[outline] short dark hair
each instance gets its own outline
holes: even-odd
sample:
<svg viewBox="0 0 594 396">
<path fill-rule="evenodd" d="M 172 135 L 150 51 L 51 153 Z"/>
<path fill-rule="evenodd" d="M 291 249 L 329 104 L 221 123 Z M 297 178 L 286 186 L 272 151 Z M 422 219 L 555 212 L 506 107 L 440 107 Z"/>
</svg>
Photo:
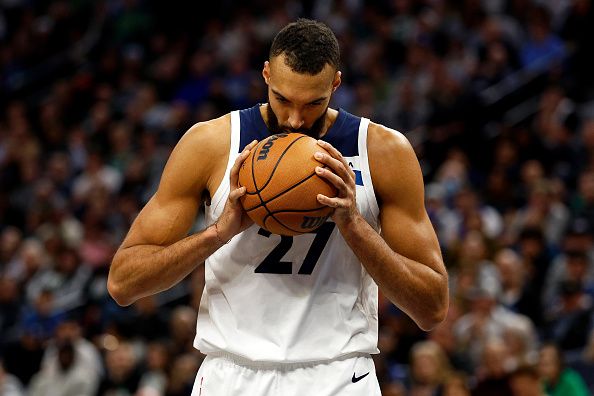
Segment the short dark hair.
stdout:
<svg viewBox="0 0 594 396">
<path fill-rule="evenodd" d="M 331 64 L 335 69 L 339 69 L 340 57 L 339 45 L 336 37 L 330 28 L 323 23 L 316 21 L 302 18 L 287 25 L 277 34 L 272 43 L 269 54 L 269 59 L 284 54 L 286 58 L 286 63 L 294 72 L 314 75 L 320 73 L 326 64 Z"/>
</svg>

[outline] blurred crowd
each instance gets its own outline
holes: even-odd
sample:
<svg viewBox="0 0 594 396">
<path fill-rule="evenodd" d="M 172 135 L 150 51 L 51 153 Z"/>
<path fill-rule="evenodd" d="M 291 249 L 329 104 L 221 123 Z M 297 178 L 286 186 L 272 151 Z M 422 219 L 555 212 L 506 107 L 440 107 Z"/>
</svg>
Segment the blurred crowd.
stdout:
<svg viewBox="0 0 594 396">
<path fill-rule="evenodd" d="M 334 30 L 341 44 L 343 81 L 331 104 L 403 132 L 415 147 L 426 181 L 426 206 L 439 238 L 450 277 L 451 306 L 446 321 L 430 333 L 423 333 L 401 312 L 380 295 L 380 355 L 375 357 L 383 395 L 585 395 L 594 393 L 594 31 L 594 4 L 589 0 L 341 0 L 214 2 L 138 0 L 0 0 L 0 381 L 0 395 L 188 395 L 203 356 L 192 347 L 197 309 L 204 281 L 201 268 L 173 289 L 123 308 L 116 305 L 106 292 L 106 278 L 111 258 L 139 210 L 154 192 L 170 150 L 192 124 L 267 100 L 260 72 L 274 34 L 284 25 L 302 15 L 324 21 Z"/>
</svg>

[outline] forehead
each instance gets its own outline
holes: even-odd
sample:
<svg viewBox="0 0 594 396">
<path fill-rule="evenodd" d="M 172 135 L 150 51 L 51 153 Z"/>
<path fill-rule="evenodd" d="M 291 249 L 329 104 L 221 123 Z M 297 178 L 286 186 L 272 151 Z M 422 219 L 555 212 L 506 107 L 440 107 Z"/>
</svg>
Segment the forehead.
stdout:
<svg viewBox="0 0 594 396">
<path fill-rule="evenodd" d="M 328 95 L 328 90 L 332 87 L 332 83 L 334 79 L 335 71 L 331 65 L 327 64 L 321 72 L 315 75 L 294 72 L 286 63 L 284 55 L 280 55 L 270 59 L 270 87 L 287 98 L 307 101 L 313 97 L 316 98 Z"/>
</svg>

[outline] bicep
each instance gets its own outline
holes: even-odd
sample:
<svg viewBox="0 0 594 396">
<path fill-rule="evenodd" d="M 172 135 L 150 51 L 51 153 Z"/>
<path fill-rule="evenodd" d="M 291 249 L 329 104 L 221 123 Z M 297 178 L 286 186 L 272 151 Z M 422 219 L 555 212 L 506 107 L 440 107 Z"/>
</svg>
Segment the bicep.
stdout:
<svg viewBox="0 0 594 396">
<path fill-rule="evenodd" d="M 407 140 L 401 134 L 387 133 L 383 132 L 381 150 L 386 150 L 379 158 L 394 158 L 392 163 L 383 163 L 379 166 L 374 166 L 375 176 L 378 181 L 378 193 L 381 202 L 380 219 L 382 235 L 387 244 L 396 252 L 408 258 L 424 264 L 441 273 L 445 273 L 438 240 L 424 205 L 424 189 L 422 173 L 416 155 Z"/>
<path fill-rule="evenodd" d="M 186 235 L 193 223 L 197 213 L 200 202 L 196 197 L 160 197 L 158 192 L 149 201 L 136 218 L 131 228 L 122 245 L 123 248 L 139 245 L 151 245 L 166 246 L 181 239 Z"/>
</svg>

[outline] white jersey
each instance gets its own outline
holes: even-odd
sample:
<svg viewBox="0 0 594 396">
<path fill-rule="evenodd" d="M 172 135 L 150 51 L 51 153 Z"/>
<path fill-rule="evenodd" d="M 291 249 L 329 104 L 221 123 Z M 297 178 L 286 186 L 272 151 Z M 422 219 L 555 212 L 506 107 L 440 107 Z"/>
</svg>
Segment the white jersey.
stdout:
<svg viewBox="0 0 594 396">
<path fill-rule="evenodd" d="M 254 225 L 236 236 L 207 259 L 205 265 L 205 286 L 199 309 L 195 347 L 205 354 L 225 354 L 256 362 L 284 362 L 291 363 L 329 360 L 353 353 L 377 353 L 378 321 L 378 292 L 376 284 L 346 243 L 333 222 L 328 221 L 314 232 L 292 237 L 275 235 Z M 355 171 L 357 188 L 356 197 L 359 211 L 374 229 L 379 230 L 379 209 L 374 193 L 367 157 L 367 130 L 369 121 L 340 110 L 336 120 L 324 138 L 341 152 Z M 221 214 L 229 193 L 229 172 L 238 154 L 253 139 L 261 140 L 269 134 L 258 107 L 231 112 L 231 139 L 229 160 L 223 181 L 206 207 L 206 223 L 211 225 Z"/>
</svg>

